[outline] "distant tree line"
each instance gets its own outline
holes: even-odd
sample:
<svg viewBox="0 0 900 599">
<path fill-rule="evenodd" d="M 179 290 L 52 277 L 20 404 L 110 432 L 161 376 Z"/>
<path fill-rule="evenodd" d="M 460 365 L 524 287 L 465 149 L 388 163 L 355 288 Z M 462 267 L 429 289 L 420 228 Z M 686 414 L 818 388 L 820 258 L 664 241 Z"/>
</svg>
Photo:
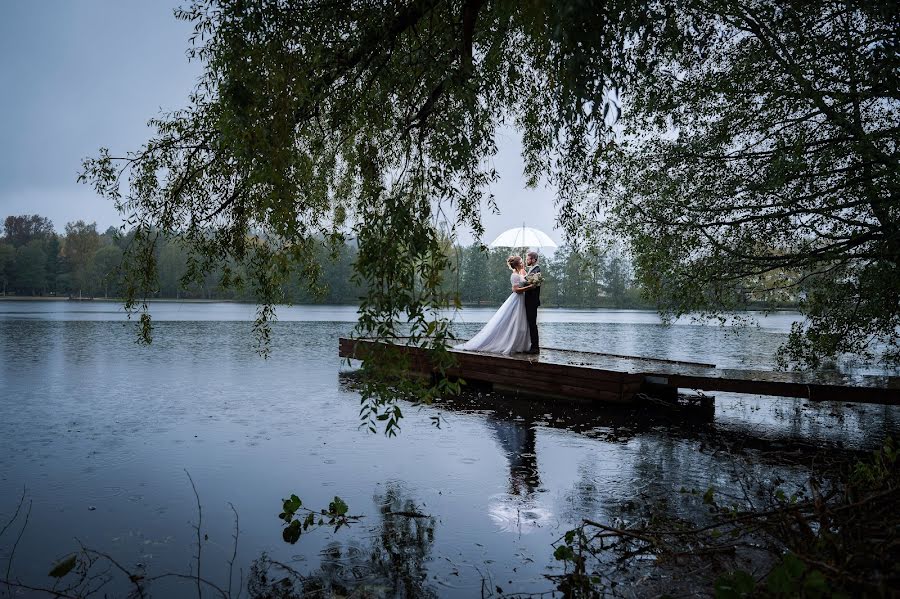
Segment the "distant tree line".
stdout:
<svg viewBox="0 0 900 599">
<path fill-rule="evenodd" d="M 7 216 L 0 244 L 0 290 L 4 295 L 114 298 L 122 296 L 122 283 L 119 268 L 132 235 L 111 227 L 100 234 L 95 224 L 78 221 L 66 224 L 64 235 L 58 234 L 48 218 L 37 215 Z M 543 305 L 565 307 L 645 307 L 633 282 L 630 264 L 618 254 L 584 254 L 564 246 L 552 256 L 542 256 L 542 267 L 547 276 L 542 293 Z M 483 249 L 478 243 L 467 247 L 450 249 L 451 261 L 456 271 L 446 284 L 458 287 L 461 302 L 466 305 L 498 305 L 510 295 L 509 273 L 506 264 L 510 249 Z M 283 290 L 285 301 L 298 304 L 311 303 L 356 304 L 364 291 L 350 277 L 357 250 L 354 243 L 348 242 L 335 249 L 320 245 L 316 262 L 322 265 L 321 277 L 314 291 L 308 289 L 308 278 L 301 272 L 295 273 Z M 156 245 L 158 281 L 157 298 L 255 301 L 248 290 L 222 289 L 221 280 L 224 273 L 217 269 L 209 273 L 201 283 L 183 281 L 189 268 L 189 254 L 178 239 L 161 236 Z M 246 276 L 237 265 L 235 276 Z"/>
<path fill-rule="evenodd" d="M 4 235 L 0 240 L 0 291 L 4 294 L 33 295 L 40 296 L 64 294 L 104 295 L 110 292 L 107 274 L 115 270 L 121 261 L 122 246 L 117 243 L 114 227 L 101 234 L 97 232 L 95 223 L 88 224 L 81 220 L 66 224 L 64 236 L 58 235 L 49 219 L 38 215 L 7 216 L 3 224 Z"/>
<path fill-rule="evenodd" d="M 36 214 L 6 217 L 0 242 L 0 292 L 4 295 L 98 298 L 118 298 L 123 296 L 121 268 L 124 252 L 134 235 L 111 227 L 100 234 L 94 224 L 79 220 L 67 224 L 61 236 L 48 218 Z M 578 308 L 606 307 L 617 308 L 653 308 L 641 296 L 630 261 L 618 251 L 581 251 L 563 245 L 553 253 L 540 257 L 546 278 L 542 291 L 543 306 Z M 478 244 L 462 247 L 447 245 L 451 272 L 445 279 L 446 291 L 457 290 L 462 305 L 497 306 L 505 300 L 510 292 L 507 258 L 512 251 L 508 248 L 485 248 Z M 355 243 L 350 241 L 330 248 L 324 243 L 315 246 L 315 263 L 322 265 L 319 278 L 310 290 L 311 273 L 294 272 L 282 290 L 285 303 L 357 304 L 364 291 L 352 277 L 357 251 Z M 189 280 L 190 256 L 180 238 L 161 235 L 155 246 L 158 282 L 153 298 L 257 301 L 250 290 L 221 285 L 225 273 L 221 267 L 215 268 L 199 280 Z M 246 266 L 230 265 L 229 277 L 247 279 Z M 746 305 L 755 305 L 751 297 Z"/>
<path fill-rule="evenodd" d="M 3 223 L 3 235 L 0 239 L 0 292 L 4 295 L 37 296 L 62 296 L 88 298 L 117 298 L 123 295 L 121 266 L 125 250 L 132 241 L 133 232 L 123 233 L 112 226 L 101 234 L 94 223 L 86 223 L 81 220 L 67 224 L 63 235 L 58 234 L 49 218 L 36 215 L 8 216 Z M 184 282 L 189 266 L 189 256 L 179 239 L 160 236 L 154 249 L 157 261 L 158 286 L 153 298 L 255 301 L 251 293 L 238 289 L 223 290 L 221 283 L 224 273 L 222 268 L 214 269 L 199 281 Z M 356 303 L 361 292 L 349 278 L 355 251 L 352 246 L 346 245 L 333 252 L 322 246 L 318 262 L 324 265 L 323 276 L 315 292 L 309 291 L 306 278 L 302 272 L 296 273 L 284 290 L 285 300 L 296 303 Z M 234 266 L 232 277 L 242 275 L 240 266 Z"/>
</svg>

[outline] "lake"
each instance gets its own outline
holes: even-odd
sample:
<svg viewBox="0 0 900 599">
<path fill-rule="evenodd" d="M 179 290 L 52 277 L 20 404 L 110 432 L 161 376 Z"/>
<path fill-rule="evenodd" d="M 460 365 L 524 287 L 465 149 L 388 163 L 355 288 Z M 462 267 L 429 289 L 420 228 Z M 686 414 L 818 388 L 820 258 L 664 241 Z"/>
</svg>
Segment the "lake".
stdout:
<svg viewBox="0 0 900 599">
<path fill-rule="evenodd" d="M 227 589 L 236 513 L 240 519 L 232 586 L 264 555 L 337 590 L 362 589 L 371 596 L 471 597 L 489 593 L 540 593 L 555 588 L 546 575 L 560 572 L 551 544 L 583 519 L 627 522 L 635 501 L 666 498 L 673 513 L 703 510 L 696 498 L 679 489 L 714 489 L 737 494 L 741 475 L 803 483 L 808 473 L 802 466 L 758 460 L 752 450 L 722 451 L 723 446 L 766 443 L 848 451 L 873 448 L 900 429 L 900 410 L 886 406 L 811 404 L 802 400 L 717 394 L 714 417 L 705 420 L 657 419 L 632 410 L 524 400 L 490 393 L 472 393 L 428 407 L 403 406 L 402 432 L 394 439 L 360 430 L 353 368 L 337 356 L 337 338 L 352 333 L 356 308 L 337 306 L 279 308 L 269 360 L 256 355 L 251 327 L 255 307 L 246 304 L 154 302 L 155 336 L 152 346 L 139 346 L 119 304 L 108 302 L 0 301 L 0 529 L 10 520 L 24 491 L 23 511 L 0 538 L 0 573 L 5 572 L 28 505 L 31 510 L 9 570 L 21 580 L 47 587 L 49 565 L 83 543 L 147 573 L 192 572 L 196 552 L 198 513 L 189 473 L 202 503 L 202 574 Z M 652 311 L 542 310 L 539 319 L 543 346 L 711 362 L 723 367 L 772 368 L 774 352 L 799 315 L 791 313 L 770 314 L 750 329 L 699 325 L 687 319 L 665 327 Z M 317 510 L 339 495 L 360 520 L 338 530 L 317 527 L 292 544 L 282 540 L 281 500 L 293 493 Z M 463 309 L 455 326 L 461 336 L 473 334 L 493 310 Z M 190 580 L 164 579 L 150 587 L 160 596 L 197 595 Z"/>
</svg>

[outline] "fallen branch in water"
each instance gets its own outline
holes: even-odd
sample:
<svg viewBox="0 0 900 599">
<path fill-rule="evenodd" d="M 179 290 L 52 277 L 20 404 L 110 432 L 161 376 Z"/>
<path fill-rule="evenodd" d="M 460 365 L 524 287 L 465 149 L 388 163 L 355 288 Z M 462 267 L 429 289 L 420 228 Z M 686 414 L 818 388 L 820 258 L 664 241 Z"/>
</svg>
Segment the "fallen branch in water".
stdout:
<svg viewBox="0 0 900 599">
<path fill-rule="evenodd" d="M 764 508 L 739 511 L 735 505 L 720 505 L 711 487 L 701 498 L 713 516 L 710 523 L 694 523 L 669 515 L 651 514 L 635 526 L 612 525 L 588 519 L 556 541 L 555 557 L 566 565 L 565 574 L 547 577 L 557 583 L 557 588 L 570 596 L 587 597 L 614 594 L 615 583 L 607 582 L 606 573 L 610 567 L 645 572 L 648 579 L 666 573 L 666 592 L 672 592 L 678 573 L 683 587 L 697 589 L 698 578 L 693 573 L 690 580 L 684 578 L 684 567 L 694 565 L 692 572 L 701 571 L 711 595 L 714 587 L 716 597 L 815 595 L 834 592 L 855 596 L 887 596 L 900 585 L 900 512 L 900 476 L 894 444 L 889 438 L 871 460 L 844 465 L 835 473 L 826 491 L 816 474 L 790 497 L 777 484 L 768 489 Z M 752 505 L 749 490 L 752 486 L 764 490 L 759 481 L 743 487 L 745 505 Z M 680 572 L 672 573 L 672 565 L 679 566 Z"/>
</svg>

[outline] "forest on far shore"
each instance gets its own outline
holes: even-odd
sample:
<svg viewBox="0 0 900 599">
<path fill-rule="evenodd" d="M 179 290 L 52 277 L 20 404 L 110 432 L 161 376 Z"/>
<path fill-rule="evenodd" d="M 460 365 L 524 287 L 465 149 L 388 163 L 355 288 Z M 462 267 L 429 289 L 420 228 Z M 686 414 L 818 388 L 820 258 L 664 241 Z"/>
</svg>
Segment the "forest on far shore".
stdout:
<svg viewBox="0 0 900 599">
<path fill-rule="evenodd" d="M 111 227 L 100 233 L 95 224 L 78 221 L 66 224 L 63 234 L 57 233 L 50 219 L 37 214 L 6 217 L 0 242 L 0 293 L 5 296 L 100 298 L 117 298 L 122 296 L 120 265 L 132 235 Z M 564 245 L 551 254 L 542 255 L 541 264 L 545 279 L 542 291 L 542 303 L 546 307 L 591 308 L 654 308 L 641 297 L 641 291 L 635 284 L 630 263 L 619 251 L 580 252 Z M 506 260 L 511 250 L 504 248 L 483 250 L 479 243 L 465 247 L 453 246 L 449 251 L 455 268 L 446 279 L 449 290 L 457 289 L 462 305 L 498 306 L 510 294 L 509 275 Z M 298 271 L 283 289 L 285 304 L 357 304 L 364 291 L 351 278 L 357 248 L 351 239 L 333 251 L 324 244 L 317 246 L 316 262 L 322 265 L 320 290 L 314 294 L 307 287 L 307 277 Z M 176 237 L 157 242 L 159 286 L 152 298 L 256 301 L 250 290 L 223 289 L 221 285 L 222 272 L 214 269 L 201 283 L 181 284 L 188 269 L 188 254 Z"/>
</svg>

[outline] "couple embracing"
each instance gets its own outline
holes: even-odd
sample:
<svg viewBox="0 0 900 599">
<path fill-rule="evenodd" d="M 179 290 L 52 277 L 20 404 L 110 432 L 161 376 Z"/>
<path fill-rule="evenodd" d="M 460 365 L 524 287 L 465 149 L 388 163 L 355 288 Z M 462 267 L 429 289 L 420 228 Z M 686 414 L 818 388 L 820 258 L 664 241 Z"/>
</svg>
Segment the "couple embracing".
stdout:
<svg viewBox="0 0 900 599">
<path fill-rule="evenodd" d="M 527 266 L 519 256 L 509 256 L 507 263 L 512 272 L 510 278 L 512 293 L 481 330 L 472 339 L 456 348 L 465 350 L 507 354 L 516 353 L 538 354 L 540 349 L 537 325 L 537 309 L 540 304 L 540 286 L 542 279 L 537 252 L 531 251 L 527 253 Z"/>
</svg>

